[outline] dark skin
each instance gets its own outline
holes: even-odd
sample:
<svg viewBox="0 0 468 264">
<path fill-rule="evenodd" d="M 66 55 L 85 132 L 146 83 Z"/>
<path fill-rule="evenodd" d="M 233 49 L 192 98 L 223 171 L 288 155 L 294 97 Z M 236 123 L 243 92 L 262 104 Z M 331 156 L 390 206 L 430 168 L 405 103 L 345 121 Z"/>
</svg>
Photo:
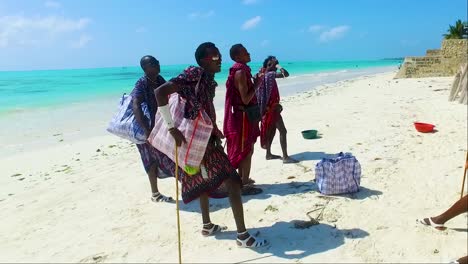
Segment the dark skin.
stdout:
<svg viewBox="0 0 468 264">
<path fill-rule="evenodd" d="M 433 217 L 431 217 L 431 219 L 435 224 L 439 224 L 443 225 L 444 224 L 451 219 L 463 213 L 464 213 L 468 212 L 468 195 L 465 195 L 465 196 L 456 202 L 447 210 L 441 214 L 437 216 Z M 464 256 L 466 257 L 459 258 L 457 262 L 462 263 L 468 264 L 468 256 Z M 430 225 L 429 219 L 424 217 L 423 221 L 428 225 Z M 445 230 L 444 226 L 443 228 L 436 228 L 440 230 Z"/>
<path fill-rule="evenodd" d="M 239 70 L 235 73 L 234 81 L 235 79 L 235 86 L 239 91 L 242 101 L 244 105 L 248 105 L 255 95 L 255 91 L 257 90 L 261 83 L 261 75 L 257 75 L 254 79 L 254 89 L 249 89 L 249 85 L 252 81 L 247 78 L 246 74 L 243 71 Z M 250 172 L 251 166 L 251 161 L 253 153 L 253 147 L 252 151 L 247 155 L 245 159 L 240 162 L 238 172 L 241 177 L 244 184 L 249 183 Z M 235 56 L 234 61 L 245 64 L 251 61 L 250 54 L 247 50 L 243 47 L 237 56 Z"/>
<path fill-rule="evenodd" d="M 251 80 L 248 80 L 246 75 L 243 71 L 239 70 L 235 72 L 235 86 L 239 90 L 241 97 L 242 102 L 246 105 L 248 105 L 255 95 L 255 90 L 261 85 L 260 79 L 261 75 L 257 75 L 254 79 L 254 89 L 249 91 L 249 85 L 248 85 Z M 236 62 L 242 63 L 246 64 L 251 61 L 250 54 L 245 48 L 242 48 L 238 55 L 234 58 Z"/>
<path fill-rule="evenodd" d="M 275 124 L 276 128 L 272 130 L 271 141 L 267 142 L 266 159 L 269 160 L 282 158 L 279 156 L 271 153 L 271 145 L 277 129 L 280 134 L 280 143 L 283 155 L 282 159 L 284 163 L 297 163 L 297 161 L 289 157 L 287 150 L 287 131 L 283 120 L 281 116 Z M 277 72 L 277 68 L 279 64 L 279 62 L 276 58 L 272 58 L 267 64 L 266 71 L 269 72 L 276 72 L 276 78 L 284 78 L 289 76 L 289 72 L 284 68 L 280 68 L 280 72 Z M 274 111 L 282 112 L 283 108 L 279 103 Z"/>
<path fill-rule="evenodd" d="M 468 212 L 468 195 L 465 195 L 465 196 L 452 205 L 448 210 L 441 214 L 437 216 L 433 217 L 431 217 L 431 220 L 436 224 L 444 224 L 451 219 L 463 213 L 464 213 Z M 429 226 L 430 222 L 429 221 L 426 217 L 424 220 Z"/>
<path fill-rule="evenodd" d="M 149 124 L 149 120 L 145 117 L 141 108 L 141 103 L 143 102 L 143 98 L 135 97 L 133 100 L 133 112 L 136 120 L 145 131 L 145 135 L 148 139 L 151 131 Z M 159 64 L 155 66 L 148 66 L 144 68 L 145 75 L 149 78 L 148 83 L 149 88 L 153 90 L 157 88 L 156 84 L 149 80 L 156 80 L 159 75 L 160 71 L 160 66 Z M 158 172 L 158 168 L 156 163 L 149 168 L 148 175 L 152 192 L 155 193 L 159 192 L 157 181 Z"/>
<path fill-rule="evenodd" d="M 279 61 L 275 58 L 273 58 L 268 62 L 266 71 L 275 71 L 276 73 L 276 78 L 284 78 L 289 77 L 289 72 L 285 69 L 284 68 L 280 68 L 280 72 L 276 72 L 277 70 L 277 66 L 279 65 Z"/>
<path fill-rule="evenodd" d="M 151 132 L 151 129 L 149 125 L 149 121 L 144 115 L 142 110 L 140 106 L 143 101 L 143 98 L 135 98 L 133 101 L 133 110 L 135 117 L 136 121 L 141 125 L 145 132 L 145 136 L 148 138 Z M 155 90 L 158 86 L 152 81 L 155 81 L 159 75 L 160 71 L 160 66 L 159 64 L 155 66 L 149 66 L 145 67 L 144 72 L 148 79 L 148 85 L 151 89 Z"/>
<path fill-rule="evenodd" d="M 458 260 L 459 263 L 462 264 L 468 264 L 468 256 L 464 256 L 466 257 L 463 257 L 459 259 Z"/>
<path fill-rule="evenodd" d="M 243 206 L 241 197 L 240 184 L 228 178 L 225 183 L 228 193 L 231 207 L 234 217 L 238 234 L 246 231 L 244 219 Z M 200 66 L 204 69 L 204 73 L 214 75 L 221 71 L 221 63 L 222 59 L 218 49 L 215 48 L 208 49 L 206 59 L 202 59 Z M 168 104 L 168 96 L 181 90 L 181 86 L 169 81 L 157 88 L 156 93 L 156 98 L 159 106 L 163 106 Z M 202 214 L 203 225 L 204 229 L 209 229 L 213 227 L 213 224 L 208 224 L 211 222 L 209 212 L 209 198 L 207 193 L 205 193 L 200 196 L 200 207 Z M 181 131 L 176 128 L 173 128 L 169 130 L 176 142 L 176 146 L 180 146 L 186 143 L 186 140 Z M 237 235 L 239 239 L 246 239 L 249 235 L 248 233 L 241 236 Z M 247 244 L 251 245 L 255 242 L 255 238 L 250 238 Z M 211 58 L 216 58 L 217 56 L 219 60 L 214 60 Z M 201 232 L 206 235 L 206 230 Z M 221 139 L 217 139 L 219 143 Z"/>
</svg>

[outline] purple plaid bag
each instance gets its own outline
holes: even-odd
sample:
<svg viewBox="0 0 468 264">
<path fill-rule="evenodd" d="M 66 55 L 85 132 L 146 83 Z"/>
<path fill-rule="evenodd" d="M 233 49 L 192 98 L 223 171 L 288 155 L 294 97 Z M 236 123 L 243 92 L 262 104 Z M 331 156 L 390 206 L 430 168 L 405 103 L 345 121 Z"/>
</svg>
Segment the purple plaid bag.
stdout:
<svg viewBox="0 0 468 264">
<path fill-rule="evenodd" d="M 320 193 L 328 195 L 350 193 L 358 192 L 359 190 L 361 174 L 361 168 L 360 164 L 352 154 L 348 153 L 344 154 L 341 152 L 333 158 L 324 158 L 318 163 L 317 163 L 315 168 L 316 182 Z"/>
<path fill-rule="evenodd" d="M 106 130 L 111 133 L 125 139 L 137 144 L 144 144 L 146 141 L 144 130 L 136 120 L 134 115 L 132 106 L 133 102 L 133 97 L 130 95 L 123 94 L 119 104 L 119 109 L 110 122 Z M 150 119 L 150 113 L 148 107 L 146 103 L 142 103 L 141 105 L 143 113 L 147 119 Z"/>
</svg>

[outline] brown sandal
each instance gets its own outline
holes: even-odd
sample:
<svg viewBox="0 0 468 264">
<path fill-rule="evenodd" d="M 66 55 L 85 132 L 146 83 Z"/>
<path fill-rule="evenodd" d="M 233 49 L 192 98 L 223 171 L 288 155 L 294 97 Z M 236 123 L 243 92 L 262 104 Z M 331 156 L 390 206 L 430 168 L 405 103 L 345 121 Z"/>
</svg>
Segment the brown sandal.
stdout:
<svg viewBox="0 0 468 264">
<path fill-rule="evenodd" d="M 262 189 L 250 186 L 244 186 L 241 190 L 241 192 L 243 196 L 256 195 L 262 193 L 263 191 Z"/>
</svg>

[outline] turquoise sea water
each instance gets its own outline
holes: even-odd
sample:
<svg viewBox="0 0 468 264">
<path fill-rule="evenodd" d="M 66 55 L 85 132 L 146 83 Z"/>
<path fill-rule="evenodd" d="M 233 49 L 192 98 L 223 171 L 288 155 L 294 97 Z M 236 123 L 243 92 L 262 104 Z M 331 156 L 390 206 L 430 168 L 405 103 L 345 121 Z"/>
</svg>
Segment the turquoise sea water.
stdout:
<svg viewBox="0 0 468 264">
<path fill-rule="evenodd" d="M 38 107 L 52 107 L 74 103 L 85 102 L 112 96 L 116 96 L 131 91 L 135 82 L 143 73 L 139 67 L 116 67 L 114 68 L 80 69 L 72 70 L 59 70 L 0 72 L 0 115 L 31 110 Z M 339 61 L 317 62 L 281 62 L 282 66 L 288 70 L 292 76 L 329 71 L 370 68 L 371 67 L 398 66 L 402 60 L 363 60 L 359 61 Z M 168 80 L 180 73 L 187 65 L 161 65 L 161 75 Z M 223 63 L 222 71 L 216 75 L 216 79 L 220 85 L 224 85 L 231 63 Z M 261 65 L 260 63 L 250 63 L 253 73 L 257 72 Z"/>
</svg>

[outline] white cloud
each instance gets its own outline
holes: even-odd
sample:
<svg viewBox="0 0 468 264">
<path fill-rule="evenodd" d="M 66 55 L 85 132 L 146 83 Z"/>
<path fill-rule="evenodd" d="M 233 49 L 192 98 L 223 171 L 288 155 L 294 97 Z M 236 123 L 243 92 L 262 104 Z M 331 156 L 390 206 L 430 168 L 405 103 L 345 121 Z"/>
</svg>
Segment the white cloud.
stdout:
<svg viewBox="0 0 468 264">
<path fill-rule="evenodd" d="M 261 20 L 261 17 L 259 16 L 257 16 L 244 22 L 241 28 L 244 30 L 248 30 L 253 28 L 257 26 Z"/>
<path fill-rule="evenodd" d="M 212 17 L 215 13 L 213 10 L 210 10 L 206 12 L 194 12 L 189 14 L 188 17 L 189 19 L 206 18 Z"/>
<path fill-rule="evenodd" d="M 49 8 L 54 8 L 56 9 L 61 8 L 62 5 L 59 2 L 51 0 L 49 0 L 45 2 L 44 5 Z"/>
<path fill-rule="evenodd" d="M 334 27 L 328 30 L 321 33 L 319 39 L 320 42 L 327 42 L 329 41 L 338 39 L 344 36 L 350 29 L 350 27 L 346 25 L 344 25 L 340 26 Z"/>
<path fill-rule="evenodd" d="M 78 40 L 74 43 L 72 45 L 73 48 L 82 48 L 88 44 L 92 39 L 92 37 L 91 36 L 86 34 L 82 34 Z"/>
<path fill-rule="evenodd" d="M 0 47 L 5 47 L 17 44 L 34 43 L 38 44 L 39 43 L 48 42 L 62 35 L 70 33 L 83 31 L 88 26 L 91 21 L 89 18 L 72 19 L 54 16 L 42 17 L 32 17 L 20 15 L 14 16 L 6 16 L 0 17 Z"/>
<path fill-rule="evenodd" d="M 268 41 L 270 40 L 264 40 L 261 42 L 261 46 L 263 47 L 268 46 L 270 42 Z"/>
<path fill-rule="evenodd" d="M 244 0 L 241 2 L 245 5 L 250 5 L 255 4 L 259 2 L 259 0 Z"/>
<path fill-rule="evenodd" d="M 138 33 L 146 33 L 147 31 L 148 30 L 144 27 L 140 27 L 135 30 L 137 34 Z"/>
<path fill-rule="evenodd" d="M 320 31 L 324 29 L 325 27 L 321 25 L 311 25 L 308 30 L 310 32 L 311 32 L 315 33 Z"/>
</svg>

